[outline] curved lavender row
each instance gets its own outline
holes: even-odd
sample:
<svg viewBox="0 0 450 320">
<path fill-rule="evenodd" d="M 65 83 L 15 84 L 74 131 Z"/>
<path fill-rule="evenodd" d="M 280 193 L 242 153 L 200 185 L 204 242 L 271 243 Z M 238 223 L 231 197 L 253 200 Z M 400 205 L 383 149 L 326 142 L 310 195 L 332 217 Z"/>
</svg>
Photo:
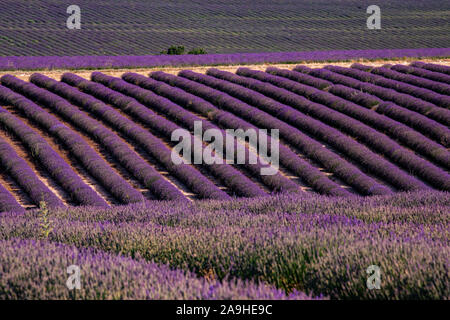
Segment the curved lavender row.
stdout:
<svg viewBox="0 0 450 320">
<path fill-rule="evenodd" d="M 151 91 L 170 100 L 176 104 L 165 110 L 166 114 L 183 119 L 181 122 L 191 130 L 194 128 L 194 121 L 202 121 L 202 126 L 203 132 L 209 129 L 214 129 L 218 130 L 222 133 L 224 145 L 227 145 L 227 140 L 232 138 L 234 147 L 234 155 L 236 160 L 236 151 L 237 147 L 234 142 L 241 143 L 232 136 L 226 134 L 226 132 L 215 125 L 209 120 L 217 120 L 218 116 L 222 121 L 222 125 L 225 120 L 231 116 L 227 113 L 217 114 L 217 108 L 198 97 L 192 95 L 180 89 L 138 74 L 125 73 L 122 77 L 130 83 Z M 245 168 L 253 175 L 259 178 L 263 183 L 276 192 L 301 192 L 299 186 L 289 179 L 285 177 L 278 172 L 273 175 L 261 175 L 261 170 L 264 166 L 261 163 L 261 159 L 258 154 L 254 154 L 257 161 L 256 165 L 246 162 L 241 165 Z M 185 109 L 192 109 L 197 112 L 210 119 L 204 120 L 194 115 Z M 250 151 L 248 147 L 243 144 L 245 154 L 245 159 L 249 159 Z M 233 129 L 241 128 L 234 123 Z M 270 141 L 266 149 L 270 150 Z M 231 126 L 225 125 L 226 130 Z M 258 133 L 260 129 L 254 128 Z"/>
<path fill-rule="evenodd" d="M 320 163 L 329 170 L 337 175 L 341 179 L 363 194 L 389 194 L 391 191 L 387 188 L 379 184 L 342 159 L 334 153 L 325 148 L 318 142 L 304 134 L 298 129 L 287 124 L 293 118 L 292 111 L 287 109 L 277 111 L 276 114 L 281 116 L 285 115 L 288 117 L 283 117 L 284 122 L 257 108 L 249 105 L 231 96 L 237 96 L 251 103 L 255 103 L 260 107 L 267 106 L 267 96 L 259 100 L 257 95 L 252 95 L 244 88 L 217 79 L 210 76 L 205 76 L 187 71 L 182 71 L 179 76 L 187 77 L 184 79 L 161 73 L 152 73 L 152 77 L 164 81 L 169 82 L 204 98 L 208 100 L 221 108 L 228 110 L 253 123 L 260 127 L 279 129 L 282 137 L 310 157 Z M 208 74 L 213 73 L 216 69 L 209 69 Z M 270 111 L 274 106 L 270 101 Z M 199 82 L 194 82 L 187 79 L 190 78 Z"/>
<path fill-rule="evenodd" d="M 63 158 L 56 152 L 52 148 L 38 133 L 18 118 L 0 107 L 0 124 L 16 136 L 22 142 L 29 152 L 47 171 L 58 184 L 68 193 L 72 200 L 78 204 L 92 206 L 109 207 L 105 200 L 98 195 L 95 191 L 82 180 L 76 172 L 74 172 L 70 165 L 65 162 Z"/>
<path fill-rule="evenodd" d="M 421 88 L 394 80 L 388 79 L 378 75 L 372 74 L 371 73 L 353 68 L 346 68 L 344 67 L 327 65 L 323 68 L 328 70 L 352 77 L 361 81 L 371 83 L 386 88 L 395 90 L 395 91 L 409 95 L 431 103 L 438 107 L 446 108 L 446 109 L 450 108 L 450 97 L 438 94 L 430 90 Z"/>
<path fill-rule="evenodd" d="M 385 77 L 394 80 L 410 84 L 417 87 L 426 89 L 431 90 L 441 95 L 450 95 L 450 86 L 442 83 L 437 82 L 427 79 L 408 74 L 404 74 L 388 68 L 384 67 L 375 67 L 370 70 L 371 73 Z M 447 108 L 449 108 L 450 102 L 450 97 L 439 97 L 445 101 Z M 436 98 L 440 95 L 436 94 Z"/>
<path fill-rule="evenodd" d="M 19 299 L 73 299 L 73 295 L 66 285 L 67 275 L 64 271 L 71 265 L 79 265 L 82 276 L 82 287 L 78 290 L 76 295 L 77 299 L 87 299 L 91 300 L 104 299 L 148 299 L 155 300 L 178 299 L 303 299 L 311 300 L 310 296 L 296 291 L 287 296 L 283 291 L 267 285 L 241 281 L 224 281 L 214 280 L 210 281 L 180 269 L 173 270 L 167 265 L 160 265 L 143 260 L 104 252 L 90 248 L 78 248 L 74 246 L 40 240 L 23 240 L 14 238 L 10 240 L 0 240 L 0 265 L 6 267 L 0 279 L 0 299 L 14 300 Z"/>
<path fill-rule="evenodd" d="M 35 205 L 39 206 L 41 201 L 45 201 L 48 207 L 52 208 L 55 207 L 64 207 L 64 203 L 40 180 L 28 165 L 3 138 L 0 137 L 0 165 L 17 183 L 27 194 L 31 199 Z M 1 111 L 0 114 L 4 112 L 5 111 Z M 2 88 L 0 85 L 0 91 Z"/>
<path fill-rule="evenodd" d="M 312 114 L 313 116 L 354 136 L 393 161 L 438 189 L 450 191 L 450 175 L 440 168 L 419 157 L 409 150 L 406 149 L 385 135 L 362 123 L 352 118 L 318 103 L 313 106 L 301 105 L 296 104 L 296 107 L 306 113 Z M 317 89 L 299 84 L 291 80 L 271 75 L 261 71 L 254 71 L 247 68 L 238 68 L 237 74 L 257 79 L 278 86 L 276 87 L 287 89 L 297 94 L 306 96 L 322 103 L 337 106 L 336 100 Z M 345 102 L 340 105 L 345 109 Z"/>
<path fill-rule="evenodd" d="M 124 73 L 121 78 L 131 83 L 153 90 L 160 95 L 171 96 L 174 101 L 181 105 L 188 107 L 193 108 L 204 116 L 214 121 L 223 127 L 246 130 L 251 129 L 257 131 L 260 129 L 237 117 L 228 112 L 219 109 L 208 102 L 183 90 L 168 85 L 163 82 L 157 81 L 137 74 L 129 73 Z M 350 195 L 351 194 L 329 179 L 317 169 L 304 160 L 299 157 L 288 148 L 283 145 L 279 145 L 279 153 L 280 163 L 302 178 L 306 182 L 311 184 L 317 191 L 331 195 L 342 196 Z M 268 150 L 272 142 L 271 138 L 268 134 Z"/>
<path fill-rule="evenodd" d="M 306 110 L 307 114 L 326 108 L 298 95 L 269 83 L 260 81 L 256 79 L 243 77 L 237 75 L 233 73 L 210 69 L 208 73 L 217 78 L 225 80 L 237 84 L 265 95 L 261 98 L 255 107 L 262 108 L 276 117 L 283 116 L 286 122 L 291 122 L 303 130 L 323 141 L 327 143 L 358 163 L 363 165 L 368 171 L 374 173 L 400 190 L 407 190 L 426 189 L 428 188 L 424 183 L 409 175 L 362 144 L 347 136 L 338 130 L 297 110 Z M 286 134 L 293 130 L 298 130 L 290 126 Z M 270 99 L 268 103 L 264 103 L 264 99 Z M 326 116 L 329 112 L 327 111 L 323 113 Z"/>
<path fill-rule="evenodd" d="M 445 126 L 427 117 L 399 106 L 391 102 L 387 101 L 385 102 L 377 97 L 359 90 L 339 84 L 329 87 L 328 92 L 353 102 L 368 109 L 374 110 L 378 113 L 383 114 L 399 122 L 404 123 L 448 148 L 450 145 L 450 130 Z"/>
<path fill-rule="evenodd" d="M 112 131 L 103 126 L 100 122 L 90 117 L 71 104 L 66 100 L 48 91 L 35 86 L 37 84 L 45 87 L 51 91 L 59 87 L 66 86 L 72 93 L 84 95 L 79 100 L 84 101 L 89 100 L 89 96 L 82 94 L 77 90 L 70 86 L 38 74 L 34 74 L 30 77 L 30 81 L 34 84 L 16 81 L 15 87 L 21 90 L 25 95 L 48 107 L 88 134 L 110 152 L 113 157 L 139 181 L 153 193 L 158 199 L 167 200 L 175 199 L 188 200 L 176 187 L 163 178 L 161 174 L 139 156 Z"/>
<path fill-rule="evenodd" d="M 392 68 L 390 69 L 407 74 L 411 74 L 419 77 L 429 79 L 434 81 L 439 82 L 445 83 L 450 85 L 450 76 L 445 74 L 424 69 L 416 67 L 397 64 L 390 67 Z"/>
<path fill-rule="evenodd" d="M 417 62 L 412 62 L 410 65 L 414 67 L 422 68 L 428 70 L 445 74 L 450 75 L 450 67 L 448 66 L 430 63 L 423 63 L 425 62 L 415 61 Z"/>
<path fill-rule="evenodd" d="M 0 184 L 0 213 L 5 212 L 24 213 L 25 209 L 21 206 L 10 192 Z"/>
<path fill-rule="evenodd" d="M 198 195 L 203 198 L 224 199 L 229 199 L 230 197 L 216 186 L 196 169 L 190 165 L 184 164 L 175 165 L 171 158 L 171 149 L 165 145 L 156 137 L 119 113 L 112 108 L 99 101 L 89 106 L 90 111 L 102 116 L 104 120 L 108 122 L 122 132 L 139 143 L 144 149 L 161 163 L 164 167 Z M 140 104 L 134 99 L 124 95 L 101 84 L 86 80 L 73 74 L 67 73 L 62 76 L 62 81 L 77 87 L 81 90 L 120 108 L 120 109 L 143 122 L 157 132 L 161 133 L 170 139 L 172 131 L 180 128 L 164 118 L 157 115 L 152 111 L 146 107 Z M 242 176 L 235 180 L 231 179 L 236 173 L 236 171 L 232 171 L 227 167 L 219 169 L 227 171 L 223 174 L 229 174 L 230 180 L 228 185 L 238 192 L 242 192 L 241 195 L 252 197 L 265 195 L 267 194 L 248 179 L 242 180 Z"/>
<path fill-rule="evenodd" d="M 369 125 L 379 131 L 388 135 L 393 139 L 397 139 L 405 145 L 423 155 L 448 168 L 450 167 L 450 153 L 444 147 L 425 137 L 421 134 L 407 126 L 380 114 L 362 107 L 339 96 L 329 93 L 333 87 L 329 88 L 329 92 L 318 92 L 319 88 L 310 87 L 301 85 L 305 83 L 303 79 L 305 75 L 296 71 L 284 70 L 272 67 L 270 67 L 265 71 L 271 74 L 292 80 L 298 82 L 293 89 L 296 93 L 300 93 L 313 101 L 324 105 Z M 353 96 L 355 90 L 350 88 L 341 88 L 341 94 L 344 93 L 344 98 Z M 450 139 L 450 130 L 446 129 L 446 134 Z"/>
<path fill-rule="evenodd" d="M 71 154 L 77 158 L 84 166 L 88 172 L 108 190 L 112 195 L 123 203 L 140 202 L 144 199 L 141 193 L 136 190 L 126 181 L 115 172 L 80 136 L 61 122 L 55 117 L 31 101 L 7 88 L 0 85 L 0 99 L 3 98 L 10 105 L 12 105 L 26 115 L 29 119 L 34 121 L 41 126 L 46 129 L 49 133 L 58 138 L 60 142 L 68 148 Z M 4 76 L 1 79 L 2 83 L 6 83 L 8 78 Z"/>
<path fill-rule="evenodd" d="M 200 118 L 163 96 L 129 83 L 121 79 L 112 77 L 99 73 L 92 73 L 93 80 L 102 83 L 107 86 L 139 100 L 144 104 L 152 107 L 163 113 L 170 119 L 179 123 L 193 132 L 195 121 L 202 123 L 202 129 L 203 133 L 209 129 L 216 129 L 221 131 L 224 145 L 228 143 L 225 141 L 229 138 L 236 142 L 236 138 L 230 136 L 209 121 Z M 246 161 L 242 166 L 246 168 L 251 174 L 259 178 L 265 184 L 275 192 L 301 192 L 300 187 L 289 179 L 281 175 L 279 172 L 274 175 L 268 175 L 264 176 L 260 174 L 263 166 L 260 161 L 261 159 L 257 157 L 258 164 L 250 164 Z M 256 190 L 260 189 L 258 186 L 232 166 L 225 164 L 213 164 L 209 166 L 217 174 L 219 170 L 229 170 L 228 176 L 225 171 L 218 177 L 226 184 L 237 184 L 242 193 L 248 192 L 246 190 L 255 190 L 254 194 L 257 194 Z M 244 159 L 249 159 L 249 149 L 244 146 L 246 154 Z M 237 146 L 234 144 L 235 151 Z M 219 155 L 223 157 L 226 155 Z"/>
<path fill-rule="evenodd" d="M 450 112 L 445 109 L 437 107 L 434 105 L 425 101 L 398 92 L 392 89 L 385 88 L 365 82 L 325 69 L 313 69 L 303 66 L 298 66 L 293 70 L 296 71 L 307 73 L 316 77 L 328 80 L 336 84 L 341 84 L 358 90 L 364 92 L 369 93 L 385 101 L 391 101 L 409 110 L 423 115 L 442 124 L 438 128 L 436 125 L 436 131 L 435 135 L 439 136 L 443 132 L 442 128 L 449 129 L 446 127 L 450 125 Z M 403 115 L 406 112 L 402 111 Z"/>
</svg>

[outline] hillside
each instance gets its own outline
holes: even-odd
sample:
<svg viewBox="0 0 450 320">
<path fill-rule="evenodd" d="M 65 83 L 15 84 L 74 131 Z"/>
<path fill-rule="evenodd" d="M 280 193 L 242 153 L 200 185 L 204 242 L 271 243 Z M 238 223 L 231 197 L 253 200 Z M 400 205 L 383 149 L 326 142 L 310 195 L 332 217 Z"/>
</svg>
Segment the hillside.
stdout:
<svg viewBox="0 0 450 320">
<path fill-rule="evenodd" d="M 235 197 L 262 197 L 276 193 L 319 194 L 342 197 L 384 195 L 405 191 L 450 190 L 449 164 L 450 81 L 449 66 L 414 61 L 410 66 L 398 65 L 373 66 L 358 64 L 347 67 L 332 65 L 316 68 L 299 65 L 290 70 L 270 67 L 264 72 L 240 66 L 235 73 L 212 68 L 207 70 L 206 74 L 184 70 L 175 75 L 153 70 L 149 76 L 126 72 L 119 78 L 93 71 L 90 81 L 71 73 L 64 73 L 60 82 L 36 72 L 26 82 L 12 75 L 3 75 L 0 80 L 0 165 L 1 169 L 0 211 L 21 210 L 36 207 L 44 199 L 49 207 L 72 206 L 108 206 L 141 202 L 145 200 L 178 200 L 187 202 L 198 199 L 226 200 Z M 209 129 L 228 129 L 279 129 L 279 170 L 273 175 L 261 175 L 262 162 L 238 164 L 225 163 L 175 164 L 171 156 L 175 142 L 170 139 L 176 129 L 186 129 L 191 140 L 197 122 L 201 124 L 203 134 Z M 247 155 L 255 153 L 247 142 L 243 146 Z M 276 145 L 277 140 L 271 137 L 267 143 Z M 204 140 L 202 153 L 208 145 Z M 218 157 L 226 157 L 228 151 Z"/>
</svg>

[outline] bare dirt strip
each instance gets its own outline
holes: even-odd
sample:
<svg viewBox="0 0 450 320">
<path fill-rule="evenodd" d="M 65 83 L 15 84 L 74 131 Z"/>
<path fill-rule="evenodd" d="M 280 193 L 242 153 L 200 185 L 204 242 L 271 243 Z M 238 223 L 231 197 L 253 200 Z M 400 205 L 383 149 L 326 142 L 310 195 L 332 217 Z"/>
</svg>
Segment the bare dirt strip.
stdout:
<svg viewBox="0 0 450 320">
<path fill-rule="evenodd" d="M 338 66 L 348 67 L 357 62 L 375 66 L 381 66 L 385 64 L 399 64 L 408 65 L 413 61 L 419 61 L 450 66 L 450 58 L 436 59 L 425 59 L 409 58 L 411 59 L 395 60 L 380 60 L 368 61 L 363 59 L 344 62 L 332 62 L 285 64 L 272 64 L 236 65 L 201 66 L 169 67 L 136 68 L 124 69 L 75 70 L 23 71 L 0 71 L 0 76 L 7 74 L 11 74 L 23 80 L 28 80 L 30 75 L 34 73 L 40 73 L 57 80 L 60 80 L 62 74 L 66 72 L 71 72 L 80 76 L 86 79 L 89 79 L 92 72 L 99 71 L 108 75 L 119 77 L 124 73 L 129 72 L 134 72 L 139 74 L 148 75 L 149 72 L 156 71 L 162 71 L 173 74 L 177 74 L 179 71 L 188 69 L 200 73 L 205 73 L 208 69 L 214 67 L 226 71 L 234 72 L 240 67 L 247 67 L 256 70 L 264 71 L 268 67 L 274 67 L 286 69 L 291 69 L 297 65 L 305 65 L 312 68 L 321 68 L 330 64 Z"/>
</svg>

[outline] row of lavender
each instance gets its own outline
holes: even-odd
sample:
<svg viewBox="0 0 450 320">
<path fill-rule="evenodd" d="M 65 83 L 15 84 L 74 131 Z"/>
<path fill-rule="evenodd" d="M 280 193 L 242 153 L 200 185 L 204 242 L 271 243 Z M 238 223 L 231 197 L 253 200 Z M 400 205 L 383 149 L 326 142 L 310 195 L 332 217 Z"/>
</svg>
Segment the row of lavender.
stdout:
<svg viewBox="0 0 450 320">
<path fill-rule="evenodd" d="M 82 269 L 82 289 L 76 293 L 85 298 L 179 298 L 182 292 L 184 298 L 240 297 L 245 298 L 283 298 L 283 294 L 266 285 L 274 286 L 296 297 L 302 297 L 298 291 L 314 296 L 322 295 L 335 299 L 446 299 L 450 297 L 448 273 L 448 256 L 450 248 L 448 233 L 450 196 L 445 192 L 422 191 L 386 196 L 362 197 L 332 197 L 316 195 L 307 196 L 294 194 L 228 201 L 201 201 L 194 203 L 165 202 L 136 204 L 94 211 L 90 208 L 71 208 L 67 210 L 51 210 L 52 230 L 42 242 L 30 242 L 41 237 L 39 211 L 30 211 L 20 215 L 10 213 L 0 215 L 0 259 L 3 270 L 0 280 L 0 298 L 71 298 L 63 278 L 67 265 L 76 264 Z M 367 268 L 372 265 L 379 266 L 381 274 L 380 290 L 367 289 Z M 200 279 L 145 262 L 145 260 L 195 273 Z M 253 284 L 243 287 L 242 280 L 259 283 L 259 289 Z M 171 285 L 177 285 L 177 293 L 169 289 Z M 209 279 L 209 290 L 205 278 Z M 49 256 L 54 263 L 48 263 Z M 231 284 L 238 279 L 238 285 Z"/>
<path fill-rule="evenodd" d="M 187 55 L 177 56 L 170 55 L 148 56 L 47 56 L 41 57 L 35 56 L 29 57 L 21 56 L 0 57 L 0 70 L 22 70 L 65 69 L 85 69 L 118 68 L 157 67 L 163 66 L 224 65 L 260 64 L 265 63 L 294 63 L 320 61 L 338 61 L 358 59 L 364 58 L 368 60 L 383 59 L 410 58 L 439 57 L 450 57 L 450 48 L 424 48 L 425 49 L 357 50 L 318 51 L 302 52 L 246 53 L 226 54 Z"/>
</svg>

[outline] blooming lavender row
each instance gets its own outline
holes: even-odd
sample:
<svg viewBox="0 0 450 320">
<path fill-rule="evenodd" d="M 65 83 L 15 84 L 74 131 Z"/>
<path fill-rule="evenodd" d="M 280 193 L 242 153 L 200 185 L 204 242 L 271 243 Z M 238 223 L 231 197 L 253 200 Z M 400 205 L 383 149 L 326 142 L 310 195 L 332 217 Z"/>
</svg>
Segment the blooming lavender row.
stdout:
<svg viewBox="0 0 450 320">
<path fill-rule="evenodd" d="M 138 142 L 146 151 L 154 157 L 182 182 L 203 198 L 224 199 L 230 198 L 226 193 L 221 190 L 205 177 L 192 166 L 185 164 L 175 165 L 171 158 L 171 150 L 167 147 L 157 138 L 130 120 L 124 117 L 112 108 L 98 102 L 92 111 L 103 115 L 104 119 L 109 122 L 131 138 Z M 136 100 L 95 82 L 87 81 L 73 74 L 65 73 L 61 80 L 79 88 L 79 89 L 120 108 L 125 112 L 136 118 L 147 125 L 155 131 L 170 139 L 171 135 L 174 130 L 179 129 L 177 125 L 158 115 L 143 105 L 137 102 Z M 235 170 L 230 166 L 215 166 L 214 170 L 220 175 L 225 178 L 234 176 L 237 178 L 227 180 L 229 186 L 240 195 L 252 197 L 265 195 L 265 192 L 262 190 L 250 180 Z"/>
<path fill-rule="evenodd" d="M 159 199 L 167 200 L 172 199 L 188 200 L 175 186 L 174 186 L 162 177 L 158 172 L 139 156 L 124 142 L 112 131 L 104 127 L 101 123 L 82 112 L 76 107 L 72 105 L 66 100 L 46 90 L 40 88 L 33 84 L 22 81 L 18 79 L 9 79 L 9 84 L 29 98 L 49 108 L 77 127 L 85 132 L 110 152 L 113 157 L 139 181 L 153 193 Z M 57 81 L 38 74 L 33 74 L 30 78 L 30 82 L 43 84 L 47 83 L 52 84 L 60 84 Z M 77 93 L 79 91 L 67 85 L 65 85 Z"/>
<path fill-rule="evenodd" d="M 84 69 L 115 68 L 126 68 L 168 66 L 209 65 L 271 63 L 292 63 L 304 61 L 335 61 L 350 60 L 358 58 L 375 59 L 380 59 L 406 57 L 443 57 L 450 56 L 450 48 L 426 48 L 424 49 L 362 50 L 341 50 L 297 52 L 240 53 L 230 54 L 181 55 L 111 56 L 32 56 L 28 57 L 24 56 L 18 56 L 0 57 L 0 70 L 24 70 L 53 69 Z"/>
<path fill-rule="evenodd" d="M 52 208 L 55 207 L 63 207 L 64 203 L 39 179 L 27 163 L 15 151 L 4 139 L 0 137 L 0 167 L 7 172 L 9 176 L 12 177 L 31 199 L 35 205 L 39 205 L 41 201 L 45 201 L 48 207 Z M 0 114 L 4 112 L 3 108 L 0 112 Z"/>
<path fill-rule="evenodd" d="M 76 157 L 84 166 L 89 173 L 98 181 L 117 199 L 123 203 L 139 202 L 143 200 L 142 194 L 136 190 L 125 180 L 120 176 L 96 153 L 83 138 L 61 122 L 55 117 L 28 99 L 20 95 L 5 87 L 0 86 L 0 98 L 20 111 L 27 116 L 27 118 L 34 121 L 58 139 L 62 144 L 66 146 L 72 156 Z M 2 84 L 6 84 L 16 78 L 9 76 L 3 76 L 1 79 Z"/>
<path fill-rule="evenodd" d="M 286 70 L 270 67 L 265 71 L 271 74 L 289 79 L 298 82 L 293 89 L 297 93 L 302 94 L 314 101 L 322 104 L 371 126 L 379 131 L 388 135 L 393 139 L 397 139 L 405 145 L 423 155 L 428 157 L 446 168 L 450 168 L 450 153 L 444 147 L 425 137 L 421 134 L 407 126 L 403 124 L 393 120 L 386 116 L 364 108 L 354 103 L 344 99 L 340 96 L 349 97 L 353 95 L 355 90 L 350 88 L 340 88 L 341 95 L 336 96 L 331 93 L 333 87 L 329 87 L 329 92 L 318 92 L 320 88 L 307 86 L 307 81 L 304 81 L 305 74 L 294 71 Z M 450 130 L 444 128 L 448 137 L 450 137 Z M 299 85 L 304 83 L 305 86 Z"/>
<path fill-rule="evenodd" d="M 438 97 L 444 101 L 446 101 L 445 106 L 450 109 L 449 97 L 439 97 L 439 95 L 450 95 L 450 86 L 445 84 L 426 79 L 412 75 L 408 74 L 404 74 L 388 68 L 384 67 L 375 67 L 370 70 L 371 73 L 385 77 L 394 80 L 410 84 L 417 87 L 426 89 L 431 90 L 437 93 L 435 97 Z"/>
<path fill-rule="evenodd" d="M 216 120 L 220 118 L 222 126 L 228 129 L 244 129 L 234 122 L 233 126 L 230 126 L 232 121 L 227 121 L 232 115 L 226 113 L 216 114 L 219 110 L 209 103 L 202 99 L 177 88 L 141 75 L 129 73 L 124 73 L 122 78 L 130 83 L 137 85 L 145 89 L 150 90 L 159 95 L 169 99 L 178 105 L 172 105 L 170 109 L 166 109 L 166 114 L 183 119 L 181 122 L 191 130 L 193 130 L 195 121 L 201 121 L 203 132 L 210 129 L 219 130 L 223 136 L 223 145 L 228 145 L 227 139 L 233 139 L 231 143 L 234 147 L 234 161 L 237 157 L 237 145 L 239 142 L 233 136 L 227 135 L 225 131 L 221 129 L 211 122 L 209 120 Z M 252 176 L 258 177 L 261 181 L 275 192 L 301 192 L 299 186 L 289 179 L 280 174 L 279 172 L 273 175 L 261 175 L 262 168 L 267 166 L 261 163 L 261 158 L 254 153 L 257 163 L 253 164 L 247 160 L 241 166 L 248 170 Z M 184 109 L 190 109 L 200 114 L 209 119 L 204 120 L 192 114 Z M 251 152 L 248 147 L 243 144 L 245 154 L 245 159 L 248 159 Z M 268 141 L 267 149 L 270 150 L 271 140 Z M 259 129 L 255 127 L 253 129 L 259 134 Z M 229 156 L 225 150 L 225 156 Z"/>
<path fill-rule="evenodd" d="M 392 66 L 391 69 L 400 72 L 407 74 L 411 74 L 419 77 L 429 79 L 438 82 L 444 83 L 450 85 L 450 75 L 443 74 L 441 73 L 428 70 L 416 67 L 397 64 Z"/>
<path fill-rule="evenodd" d="M 294 194 L 228 201 L 201 201 L 191 204 L 173 205 L 177 202 L 142 203 L 95 211 L 82 207 L 66 210 L 52 210 L 50 215 L 54 223 L 48 240 L 83 247 L 90 247 L 114 253 L 132 256 L 192 271 L 201 276 L 207 275 L 215 279 L 237 279 L 263 281 L 289 291 L 294 288 L 317 295 L 321 294 L 339 299 L 366 299 L 370 298 L 393 299 L 443 299 L 449 296 L 447 257 L 450 245 L 448 231 L 450 198 L 443 192 L 418 192 L 374 197 L 333 197 L 312 195 L 308 197 Z M 4 214 L 0 220 L 0 239 L 22 238 L 33 239 L 40 235 L 36 227 L 39 217 L 38 212 L 30 211 L 24 215 Z M 366 270 L 371 265 L 379 266 L 382 273 L 382 284 L 380 290 L 368 290 L 366 286 L 367 277 Z"/>
<path fill-rule="evenodd" d="M 398 92 L 392 89 L 385 88 L 368 83 L 330 71 L 326 69 L 311 69 L 305 66 L 298 66 L 293 70 L 307 73 L 316 77 L 328 80 L 336 84 L 341 84 L 365 93 L 369 93 L 387 102 L 393 101 L 398 107 L 391 109 L 387 109 L 377 110 L 380 112 L 387 111 L 387 116 L 394 117 L 399 121 L 408 121 L 423 122 L 423 127 L 421 132 L 427 132 L 437 141 L 443 144 L 448 142 L 448 130 L 447 126 L 450 125 L 450 114 L 446 110 L 435 106 L 422 100 Z M 426 121 L 423 117 L 429 118 L 433 122 Z M 407 120 L 408 118 L 413 120 Z"/>
<path fill-rule="evenodd" d="M 228 110 L 262 127 L 268 128 L 278 128 L 285 139 L 297 147 L 309 157 L 318 162 L 337 176 L 363 194 L 387 194 L 391 191 L 365 175 L 356 168 L 332 152 L 325 148 L 318 142 L 312 139 L 295 128 L 290 126 L 262 111 L 243 102 L 244 101 L 254 105 L 263 106 L 270 105 L 269 109 L 274 108 L 273 101 L 268 102 L 266 97 L 236 85 L 208 76 L 186 70 L 180 72 L 179 76 L 187 79 L 178 78 L 168 75 L 153 73 L 153 76 L 166 81 L 170 81 L 183 88 L 203 97 L 223 109 Z M 285 166 L 289 168 L 295 163 L 301 163 L 295 154 L 285 146 L 280 146 L 280 160 L 286 162 Z M 317 178 L 311 166 L 304 169 L 295 170 L 295 165 L 293 169 L 300 177 L 305 177 L 305 181 L 315 184 Z M 284 113 L 280 111 L 276 113 L 285 121 L 289 122 L 292 118 L 291 112 Z M 209 69 L 207 73 L 213 73 L 216 69 Z M 234 122 L 238 120 L 230 119 Z"/>
<path fill-rule="evenodd" d="M 72 246 L 40 240 L 29 240 L 13 239 L 0 242 L 0 265 L 4 266 L 0 281 L 0 299 L 14 300 L 19 299 L 33 300 L 38 299 L 81 299 L 85 300 L 138 299 L 164 300 L 169 299 L 225 299 L 255 299 L 259 300 L 268 299 L 292 299 L 311 300 L 310 296 L 297 291 L 287 296 L 283 291 L 267 285 L 262 284 L 258 285 L 251 282 L 210 280 L 197 277 L 192 273 L 181 270 L 172 270 L 166 265 L 162 265 L 91 249 L 80 249 Z M 71 290 L 66 286 L 67 278 L 67 268 L 72 265 L 78 266 L 80 270 L 80 288 Z"/>
<path fill-rule="evenodd" d="M 430 63 L 426 63 L 418 61 L 417 61 L 410 64 L 411 66 L 428 70 L 445 74 L 450 75 L 450 67 L 448 66 Z"/>
<path fill-rule="evenodd" d="M 208 73 L 218 78 L 229 81 L 260 93 L 284 104 L 263 104 L 259 103 L 254 106 L 259 108 L 263 108 L 278 118 L 280 111 L 286 112 L 285 121 L 293 123 L 297 126 L 311 135 L 327 143 L 338 150 L 357 163 L 363 164 L 366 170 L 377 175 L 392 185 L 401 190 L 409 190 L 426 189 L 425 184 L 401 170 L 399 168 L 370 150 L 365 146 L 345 135 L 341 132 L 308 115 L 311 114 L 326 117 L 329 113 L 329 109 L 291 92 L 287 90 L 256 79 L 239 76 L 229 72 L 225 72 L 217 70 L 210 70 Z M 286 135 L 297 129 L 291 126 Z M 273 106 L 279 106 L 275 110 Z M 298 110 L 303 110 L 303 113 Z"/>
<path fill-rule="evenodd" d="M 173 101 L 187 108 L 193 109 L 199 113 L 223 127 L 235 129 L 252 130 L 258 131 L 258 128 L 228 112 L 219 109 L 212 104 L 198 97 L 176 87 L 169 86 L 163 82 L 157 81 L 137 74 L 129 73 L 124 73 L 121 78 L 129 82 L 154 91 L 159 94 L 173 99 Z M 307 182 L 316 190 L 321 193 L 344 196 L 351 194 L 329 179 L 317 169 L 312 166 L 306 161 L 299 157 L 288 148 L 283 145 L 279 145 L 279 155 L 280 163 Z M 272 142 L 271 137 L 268 136 L 267 148 L 269 149 Z"/>
<path fill-rule="evenodd" d="M 0 107 L 0 124 L 6 129 L 17 137 L 27 149 L 32 156 L 42 165 L 50 175 L 67 193 L 71 197 L 72 201 L 78 204 L 88 206 L 92 206 L 109 207 L 105 200 L 98 195 L 92 188 L 85 183 L 63 158 L 56 152 L 52 148 L 38 133 L 18 118 Z"/>
<path fill-rule="evenodd" d="M 23 213 L 25 212 L 25 210 L 18 202 L 10 192 L 1 184 L 0 185 L 0 213 L 4 212 Z"/>
<path fill-rule="evenodd" d="M 421 88 L 395 80 L 388 79 L 378 75 L 372 74 L 371 73 L 353 68 L 348 68 L 337 66 L 328 65 L 323 68 L 328 70 L 352 77 L 361 81 L 370 83 L 402 93 L 412 96 L 433 104 L 438 107 L 446 108 L 450 108 L 450 97 L 438 94 L 430 90 Z"/>
<path fill-rule="evenodd" d="M 397 164 L 440 190 L 445 190 L 450 191 L 450 175 L 443 170 L 420 157 L 416 155 L 411 151 L 401 146 L 383 134 L 360 122 L 335 110 L 329 108 L 321 104 L 317 104 L 313 107 L 301 106 L 300 110 L 302 110 L 325 122 L 342 130 L 359 139 Z M 247 68 L 239 68 L 236 74 L 257 79 L 291 91 L 291 92 L 308 97 L 309 99 L 335 107 L 346 108 L 347 103 L 340 98 L 311 87 L 307 86 L 301 84 L 285 78 L 274 76 L 264 72 L 251 70 Z M 444 162 L 448 167 L 449 159 L 444 153 Z M 366 111 L 367 110 L 359 108 L 358 110 Z"/>
</svg>

